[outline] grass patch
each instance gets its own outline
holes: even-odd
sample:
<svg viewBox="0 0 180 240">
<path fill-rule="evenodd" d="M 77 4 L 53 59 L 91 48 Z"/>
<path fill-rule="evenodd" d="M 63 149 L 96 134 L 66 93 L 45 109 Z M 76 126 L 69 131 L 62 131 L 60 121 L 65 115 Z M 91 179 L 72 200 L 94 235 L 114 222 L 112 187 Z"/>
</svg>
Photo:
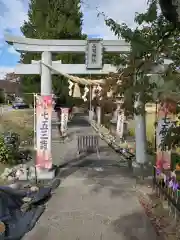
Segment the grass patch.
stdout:
<svg viewBox="0 0 180 240">
<path fill-rule="evenodd" d="M 0 117 L 0 130 L 1 134 L 3 132 L 10 131 L 18 133 L 20 136 L 21 141 L 24 141 L 32 134 L 34 122 L 33 114 L 33 110 L 31 109 L 25 110 L 15 110 L 8 112 L 4 113 L 4 115 Z"/>
<path fill-rule="evenodd" d="M 146 116 L 146 132 L 148 147 L 148 151 L 149 153 L 154 155 L 155 143 L 155 113 L 148 113 Z M 173 150 L 171 156 L 171 168 L 174 169 L 176 168 L 176 163 L 180 162 L 180 148 L 177 148 Z M 135 136 L 135 125 L 134 120 L 132 120 L 129 122 L 129 126 L 128 130 L 131 136 Z"/>
<path fill-rule="evenodd" d="M 155 140 L 155 113 L 148 113 L 146 116 L 146 133 L 148 145 L 150 148 L 154 148 Z M 135 136 L 135 124 L 134 120 L 130 120 L 128 125 L 128 129 L 129 133 L 131 136 Z"/>
<path fill-rule="evenodd" d="M 146 134 L 148 143 L 153 149 L 155 146 L 155 119 L 156 121 L 155 113 L 149 113 L 147 114 L 146 115 Z M 131 136 L 135 136 L 135 124 L 134 120 L 131 120 L 128 125 L 128 130 Z M 178 148 L 177 147 L 176 152 L 180 153 L 180 148 Z"/>
</svg>

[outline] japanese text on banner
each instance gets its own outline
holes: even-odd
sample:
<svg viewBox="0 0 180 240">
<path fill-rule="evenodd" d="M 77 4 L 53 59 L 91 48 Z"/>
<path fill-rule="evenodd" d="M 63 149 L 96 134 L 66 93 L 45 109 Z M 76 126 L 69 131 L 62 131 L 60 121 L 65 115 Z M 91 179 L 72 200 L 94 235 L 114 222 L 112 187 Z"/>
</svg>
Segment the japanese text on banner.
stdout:
<svg viewBox="0 0 180 240">
<path fill-rule="evenodd" d="M 36 165 L 42 168 L 51 168 L 52 166 L 51 147 L 51 128 L 52 108 L 52 97 L 50 96 L 39 96 L 37 97 L 36 114 L 36 128 L 37 146 L 37 150 Z"/>
</svg>

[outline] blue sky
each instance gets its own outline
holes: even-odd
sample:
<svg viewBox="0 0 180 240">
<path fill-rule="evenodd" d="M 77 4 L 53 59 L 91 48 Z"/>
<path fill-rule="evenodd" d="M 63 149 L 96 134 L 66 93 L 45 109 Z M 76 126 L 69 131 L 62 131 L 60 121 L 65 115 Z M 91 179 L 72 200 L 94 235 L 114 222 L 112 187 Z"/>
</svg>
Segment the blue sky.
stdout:
<svg viewBox="0 0 180 240">
<path fill-rule="evenodd" d="M 131 1 L 123 0 L 83 0 L 83 4 L 81 5 L 84 16 L 83 31 L 91 37 L 102 37 L 105 39 L 116 39 L 115 37 L 108 27 L 106 27 L 102 18 L 97 18 L 97 8 L 102 12 L 111 17 L 115 20 L 119 22 L 125 22 L 133 27 L 134 23 L 133 20 L 135 12 L 141 12 L 145 10 L 147 5 L 147 0 L 138 0 L 138 5 L 136 0 L 129 0 Z M 17 63 L 19 59 L 19 54 L 14 50 L 13 46 L 8 46 L 4 39 L 4 34 L 9 33 L 14 35 L 21 36 L 20 27 L 24 21 L 28 19 L 27 13 L 28 11 L 28 0 L 0 0 L 0 80 L 4 77 L 6 72 L 12 72 Z"/>
</svg>

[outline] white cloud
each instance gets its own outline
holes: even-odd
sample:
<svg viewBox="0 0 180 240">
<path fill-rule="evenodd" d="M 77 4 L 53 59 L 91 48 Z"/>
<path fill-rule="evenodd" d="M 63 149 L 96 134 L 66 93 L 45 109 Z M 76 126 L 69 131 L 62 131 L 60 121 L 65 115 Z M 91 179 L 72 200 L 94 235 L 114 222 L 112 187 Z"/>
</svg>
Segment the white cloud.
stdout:
<svg viewBox="0 0 180 240">
<path fill-rule="evenodd" d="M 0 18 L 0 27 L 1 31 L 5 31 L 3 30 L 8 29 L 16 31 L 20 33 L 20 27 L 27 18 L 27 9 L 25 9 L 23 2 L 24 1 L 18 0 L 1 0 L 1 3 L 5 5 L 6 9 L 6 13 L 5 11 Z"/>
<path fill-rule="evenodd" d="M 1 66 L 0 69 L 0 80 L 4 79 L 7 73 L 13 73 L 14 72 L 14 68 L 12 67 L 5 67 Z"/>
<path fill-rule="evenodd" d="M 104 12 L 107 16 L 111 17 L 118 22 L 126 22 L 129 26 L 134 26 L 134 21 L 135 12 L 142 12 L 146 9 L 147 5 L 147 0 L 130 0 L 132 1 L 126 0 L 83 0 L 82 8 L 84 15 L 83 28 L 83 32 L 89 35 L 100 36 L 106 39 L 116 39 L 116 38 L 109 28 L 105 25 L 104 20 L 102 16 L 98 17 L 97 16 L 98 13 L 97 8 L 100 12 Z M 0 53 L 3 48 L 4 43 L 4 35 L 5 31 L 9 31 L 17 35 L 21 35 L 20 28 L 24 21 L 28 19 L 27 12 L 28 0 L 0 0 Z M 19 54 L 12 48 L 14 47 L 9 47 L 8 51 L 13 54 Z"/>
<path fill-rule="evenodd" d="M 125 22 L 133 27 L 134 21 L 133 23 L 135 12 L 141 12 L 145 10 L 147 6 L 147 0 L 138 0 L 138 5 L 136 0 L 130 0 L 132 1 L 124 0 L 82 0 L 82 8 L 84 15 L 83 31 L 89 35 L 99 35 L 105 38 L 114 39 L 114 35 L 107 26 L 106 26 L 102 17 L 97 17 L 98 12 L 97 7 L 100 12 L 104 12 L 107 16 L 111 17 L 119 22 Z M 24 21 L 28 19 L 27 14 L 27 10 L 28 0 L 0 0 L 0 5 L 4 6 L 4 12 L 2 15 L 0 12 L 0 37 L 2 37 L 6 29 L 12 30 L 14 34 L 20 35 L 20 27 Z"/>
<path fill-rule="evenodd" d="M 2 8 L 0 7 L 0 44 L 3 43 L 4 43 L 4 34 L 6 31 L 10 31 L 14 34 L 20 35 L 21 34 L 20 27 L 27 18 L 27 9 L 26 9 L 23 1 L 21 0 L 0 0 L 0 5 Z"/>
</svg>

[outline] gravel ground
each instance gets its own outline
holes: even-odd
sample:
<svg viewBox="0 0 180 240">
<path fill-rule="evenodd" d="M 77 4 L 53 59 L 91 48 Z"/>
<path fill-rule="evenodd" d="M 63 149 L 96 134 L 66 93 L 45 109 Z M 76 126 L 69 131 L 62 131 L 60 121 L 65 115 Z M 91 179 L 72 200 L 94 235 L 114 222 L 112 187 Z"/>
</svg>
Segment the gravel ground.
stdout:
<svg viewBox="0 0 180 240">
<path fill-rule="evenodd" d="M 49 240 L 47 239 L 56 240 L 60 239 L 67 240 L 110 240 L 143 240 L 158 239 L 154 229 L 151 224 L 138 200 L 137 196 L 134 189 L 134 180 L 130 175 L 126 167 L 117 163 L 120 157 L 100 139 L 100 157 L 95 153 L 89 154 L 78 160 L 77 157 L 77 135 L 80 134 L 86 135 L 95 134 L 89 125 L 85 121 L 83 117 L 77 116 L 69 126 L 69 140 L 64 143 L 58 143 L 57 129 L 53 129 L 53 144 L 52 148 L 53 154 L 53 160 L 55 164 L 67 163 L 60 171 L 61 184 L 47 204 L 47 208 L 34 229 L 23 238 L 25 240 Z"/>
</svg>

